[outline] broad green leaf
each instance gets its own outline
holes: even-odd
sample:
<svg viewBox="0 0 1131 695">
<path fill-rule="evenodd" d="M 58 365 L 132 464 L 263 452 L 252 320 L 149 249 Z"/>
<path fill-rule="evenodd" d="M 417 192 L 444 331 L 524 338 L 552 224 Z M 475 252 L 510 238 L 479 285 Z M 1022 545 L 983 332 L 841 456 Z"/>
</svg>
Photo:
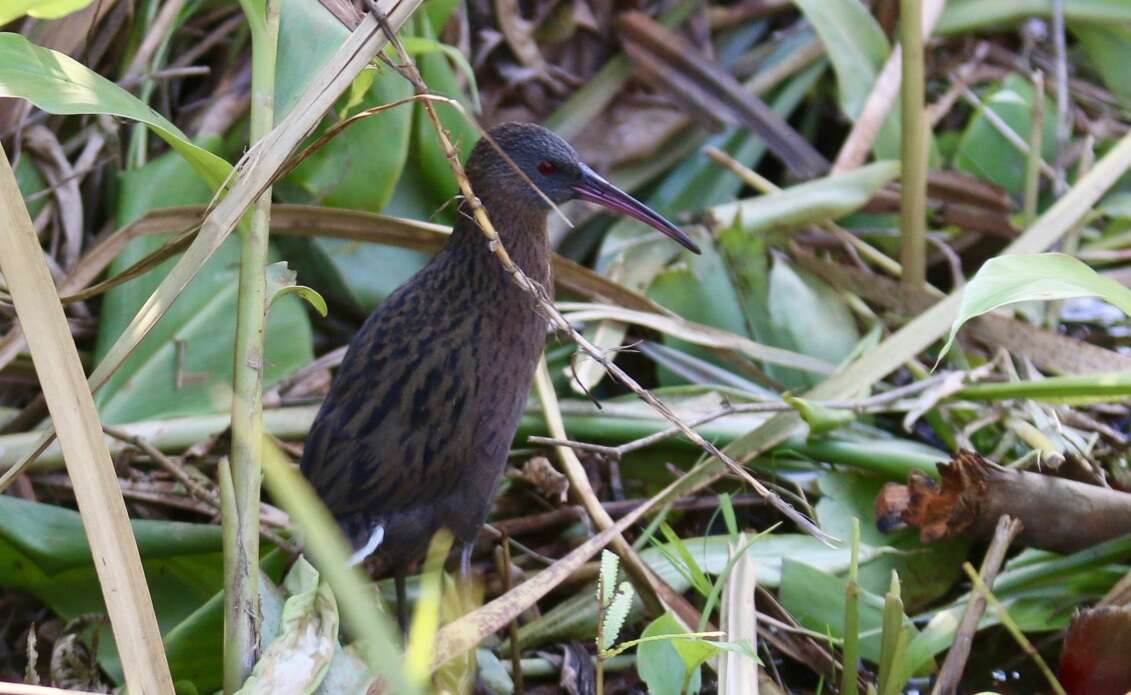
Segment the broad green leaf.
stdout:
<svg viewBox="0 0 1131 695">
<path fill-rule="evenodd" d="M 709 212 L 720 226 L 732 226 L 740 219 L 742 228 L 749 234 L 772 230 L 781 231 L 825 220 L 832 220 L 859 209 L 881 188 L 896 178 L 899 172 L 899 163 L 895 161 L 881 161 L 855 169 L 844 174 L 817 179 L 770 194 L 723 204 L 710 208 Z"/>
<path fill-rule="evenodd" d="M 647 686 L 648 692 L 654 695 L 678 695 L 682 693 L 689 670 L 683 657 L 673 644 L 672 640 L 654 639 L 640 644 L 637 649 L 637 673 Z M 642 639 L 670 635 L 681 635 L 687 632 L 671 613 L 666 613 L 650 623 L 642 633 Z M 697 668 L 692 678 L 689 692 L 698 692 L 700 675 Z"/>
<path fill-rule="evenodd" d="M 1131 105 L 1131 72 L 1126 69 L 1131 60 L 1131 28 L 1126 24 L 1077 21 L 1069 24 L 1069 30 L 1078 39 L 1088 58 L 1089 62 L 1093 65 L 1106 86 L 1125 106 Z"/>
<path fill-rule="evenodd" d="M 129 358 L 95 396 L 105 423 L 117 423 L 187 414 L 219 412 L 229 409 L 238 279 L 239 240 L 233 236 L 222 245 Z M 117 217 L 122 226 L 155 208 L 207 202 L 212 194 L 196 179 L 183 161 L 171 153 L 158 158 L 143 167 L 123 173 Z M 306 312 L 296 296 L 279 298 L 268 319 L 263 383 L 270 384 L 313 359 L 311 327 Z M 174 262 L 171 258 L 153 271 L 109 291 L 104 297 L 95 356 L 100 361 Z M 119 272 L 160 246 L 165 239 L 156 235 L 132 239 L 110 266 L 110 273 Z"/>
<path fill-rule="evenodd" d="M 66 620 L 85 614 L 105 612 L 97 576 L 78 512 L 52 505 L 30 502 L 11 496 L 0 496 L 0 567 L 0 584 L 5 590 L 30 593 L 44 603 L 57 615 Z M 160 627 L 164 633 L 189 616 L 221 589 L 223 582 L 220 528 L 216 525 L 144 520 L 134 520 L 132 524 Z M 122 674 L 108 625 L 100 628 L 99 662 L 113 680 L 122 683 Z M 176 659 L 169 659 L 175 679 L 187 678 Z M 220 663 L 217 659 L 212 665 L 218 672 Z"/>
<path fill-rule="evenodd" d="M 741 336 L 749 336 L 743 309 L 720 256 L 712 245 L 705 245 L 701 256 L 684 253 L 685 263 L 660 272 L 646 292 L 649 297 L 673 312 L 689 320 L 723 329 Z M 720 367 L 729 367 L 712 350 L 665 335 L 661 337 L 664 344 Z M 663 368 L 658 375 L 665 386 L 686 382 Z"/>
<path fill-rule="evenodd" d="M 1088 296 L 1097 296 L 1118 307 L 1126 314 L 1131 315 L 1131 290 L 1113 279 L 1101 276 L 1088 266 L 1074 257 L 1058 253 L 998 256 L 987 261 L 963 289 L 959 309 L 940 356 L 945 355 L 962 325 L 972 318 L 1012 303 L 1027 301 L 1064 299 Z"/>
<path fill-rule="evenodd" d="M 438 207 L 457 193 L 458 189 L 446 155 L 441 146 L 433 124 L 423 103 L 412 105 L 414 158 L 427 185 L 433 206 Z M 453 57 L 447 47 L 435 40 L 433 31 L 426 18 L 418 16 L 418 25 L 422 26 L 422 37 L 411 39 L 420 47 L 431 46 L 440 48 L 421 52 L 417 58 L 418 67 L 425 82 L 433 92 L 455 99 L 460 102 L 470 115 L 475 112 L 471 105 L 477 102 L 474 74 L 459 53 L 460 60 L 456 62 L 472 90 L 473 100 L 469 102 L 462 89 L 449 61 Z M 463 158 L 467 156 L 480 137 L 479 129 L 449 104 L 433 102 L 434 107 L 445 129 L 449 132 L 453 145 L 458 148 Z"/>
<path fill-rule="evenodd" d="M 772 319 L 769 308 L 770 284 L 769 242 L 766 234 L 748 234 L 741 228 L 741 220 L 737 219 L 735 224 L 715 234 L 718 245 L 745 316 L 750 336 L 754 340 L 763 344 L 786 349 L 793 349 L 793 343 L 787 331 Z M 763 368 L 769 376 L 788 388 L 801 388 L 809 384 L 809 378 L 800 371 L 772 364 L 764 364 Z"/>
<path fill-rule="evenodd" d="M 889 52 L 888 40 L 868 8 L 859 0 L 794 0 L 819 35 L 836 74 L 840 107 L 846 116 L 854 120 L 858 117 Z"/>
<path fill-rule="evenodd" d="M 843 626 L 846 579 L 828 573 L 788 557 L 784 562 L 780 598 L 783 605 L 801 624 L 812 630 L 838 638 L 843 638 Z M 881 640 L 881 628 L 883 621 L 884 598 L 866 590 L 860 589 L 858 600 L 861 656 L 876 664 L 880 660 Z M 912 637 L 918 635 L 918 631 L 908 617 L 903 616 L 903 625 L 909 629 Z"/>
<path fill-rule="evenodd" d="M 421 219 L 440 205 L 431 196 L 431 187 L 406 180 L 414 105 L 406 104 L 352 124 L 311 156 L 275 188 L 279 197 L 289 202 L 314 202 L 329 206 L 390 213 Z M 308 284 L 367 313 L 425 263 L 427 256 L 418 252 L 369 243 L 317 237 L 284 243 L 289 262 Z M 344 27 L 318 3 L 283 0 L 280 25 L 277 109 L 288 109 L 347 33 Z M 366 70 L 355 82 L 356 89 L 337 101 L 336 113 L 344 114 L 400 100 L 413 94 L 409 83 L 386 66 Z M 401 206 L 405 200 L 421 200 L 420 205 Z M 319 135 L 328 127 L 325 123 L 314 135 Z"/>
<path fill-rule="evenodd" d="M 64 54 L 34 45 L 22 36 L 11 33 L 0 33 L 0 96 L 26 99 L 42 110 L 56 114 L 107 114 L 138 121 L 148 126 L 184 158 L 213 191 L 219 188 L 231 170 L 231 166 L 221 158 L 194 144 L 173 124 L 125 90 Z"/>
<path fill-rule="evenodd" d="M 1015 195 L 1020 195 L 1024 184 L 1027 155 L 1006 139 L 982 112 L 978 112 L 968 123 L 959 141 L 954 163 L 956 168 L 989 182 L 1002 186 Z M 983 97 L 984 107 L 992 110 L 1024 141 L 1028 140 L 1032 115 L 1032 105 L 1035 93 L 1031 82 L 1012 73 L 987 97 Z M 1043 126 L 1042 155 L 1045 161 L 1051 161 L 1055 152 L 1055 118 L 1045 117 Z M 1046 97 L 1044 114 L 1056 113 L 1054 104 Z"/>
<path fill-rule="evenodd" d="M 279 122 L 291 109 L 307 85 L 350 33 L 321 3 L 302 0 L 279 0 L 279 30 L 277 48 L 275 98 L 275 121 Z M 361 75 L 370 74 L 368 70 Z"/>
<path fill-rule="evenodd" d="M 93 0 L 6 0 L 0 7 L 0 27 L 24 15 L 39 19 L 57 19 L 82 9 L 89 5 Z"/>
<path fill-rule="evenodd" d="M 301 188 L 315 201 L 330 206 L 378 212 L 389 202 L 407 158 L 411 121 L 411 108 L 407 105 L 386 111 L 352 124 L 302 162 L 285 180 Z M 386 67 L 380 67 L 372 76 L 372 83 L 366 95 L 357 106 L 359 110 L 400 100 L 412 95 L 412 87 L 403 77 Z M 325 126 L 314 133 L 320 136 Z"/>
<path fill-rule="evenodd" d="M 795 270 L 783 256 L 775 256 L 769 278 L 768 309 L 770 318 L 785 341 L 782 347 L 835 364 L 839 363 L 848 357 L 860 340 L 854 317 L 842 298 L 823 281 L 808 274 Z M 821 379 L 810 374 L 797 372 L 798 379 L 811 386 Z"/>
<path fill-rule="evenodd" d="M 866 521 L 874 516 L 874 503 L 886 479 L 847 472 L 823 470 L 818 479 L 821 497 L 816 506 L 817 519 L 822 529 L 840 538 L 851 538 L 852 518 L 861 519 L 861 540 L 864 547 L 889 547 L 900 552 L 883 554 L 859 568 L 859 584 L 866 590 L 880 596 L 888 589 L 892 570 L 897 570 L 902 581 L 904 602 L 913 609 L 944 596 L 961 577 L 961 564 L 966 558 L 971 543 L 964 539 L 949 539 L 923 546 L 915 529 L 907 529 L 885 534 Z"/>
</svg>

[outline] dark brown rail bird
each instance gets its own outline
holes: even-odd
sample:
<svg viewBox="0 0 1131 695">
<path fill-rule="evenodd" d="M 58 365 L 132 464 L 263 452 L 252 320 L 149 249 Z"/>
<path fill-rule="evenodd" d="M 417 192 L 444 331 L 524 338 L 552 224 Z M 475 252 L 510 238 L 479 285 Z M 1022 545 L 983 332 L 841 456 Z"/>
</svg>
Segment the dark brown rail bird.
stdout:
<svg viewBox="0 0 1131 695">
<path fill-rule="evenodd" d="M 493 500 L 528 394 L 548 326 L 535 301 L 510 278 L 469 214 L 461 214 L 448 242 L 432 260 L 376 309 L 353 339 L 308 437 L 300 466 L 354 546 L 354 563 L 372 555 L 380 571 L 391 570 L 396 579 L 399 618 L 404 628 L 404 577 L 407 567 L 422 555 L 438 529 L 448 528 L 461 548 L 461 571 L 466 578 L 474 541 Z M 550 250 L 545 227 L 550 201 L 589 200 L 647 223 L 698 254 L 698 248 L 681 230 L 595 173 L 564 140 L 538 125 L 510 123 L 497 126 L 474 147 L 466 166 L 468 177 L 512 259 L 532 279 L 550 289 Z M 513 165 L 498 154 L 490 139 L 511 159 Z"/>
</svg>

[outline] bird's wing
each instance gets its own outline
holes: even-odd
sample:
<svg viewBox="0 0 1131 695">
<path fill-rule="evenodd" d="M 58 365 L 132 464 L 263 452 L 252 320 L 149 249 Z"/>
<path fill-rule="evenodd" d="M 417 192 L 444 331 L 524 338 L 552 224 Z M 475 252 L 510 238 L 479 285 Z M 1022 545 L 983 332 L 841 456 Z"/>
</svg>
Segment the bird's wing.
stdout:
<svg viewBox="0 0 1131 695">
<path fill-rule="evenodd" d="M 471 320 L 469 312 L 444 312 L 439 320 L 431 305 L 439 299 L 430 293 L 396 292 L 370 317 L 352 341 L 330 391 L 308 435 L 301 468 L 332 512 L 339 517 L 360 513 L 377 516 L 407 508 L 429 494 L 422 482 L 453 453 L 469 446 L 460 439 L 470 435 L 470 428 L 460 427 L 457 421 L 470 386 L 458 377 L 469 372 L 474 355 L 468 344 L 465 323 Z"/>
</svg>

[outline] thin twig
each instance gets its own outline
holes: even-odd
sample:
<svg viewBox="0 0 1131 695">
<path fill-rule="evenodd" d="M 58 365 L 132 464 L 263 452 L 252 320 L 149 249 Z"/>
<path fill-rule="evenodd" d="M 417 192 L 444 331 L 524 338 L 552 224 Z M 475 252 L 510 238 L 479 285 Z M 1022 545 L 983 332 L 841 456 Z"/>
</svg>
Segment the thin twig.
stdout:
<svg viewBox="0 0 1131 695">
<path fill-rule="evenodd" d="M 221 503 L 219 493 L 208 488 L 195 479 L 179 464 L 164 454 L 145 438 L 117 428 L 104 425 L 103 430 L 107 435 L 136 447 L 148 456 L 156 463 L 171 474 L 182 483 L 191 495 L 208 505 L 213 512 L 220 513 Z M 298 546 L 267 526 L 267 521 L 262 514 L 260 520 L 260 535 L 292 556 L 301 552 Z M 283 512 L 276 510 L 275 517 Z"/>
<path fill-rule="evenodd" d="M 851 410 L 860 414 L 880 412 L 901 412 L 915 405 L 910 403 L 898 408 L 899 400 L 929 389 L 940 383 L 952 373 L 937 375 L 863 399 L 847 400 L 812 401 L 813 405 L 835 410 Z M 531 436 L 527 438 L 528 443 L 552 446 L 565 446 L 579 450 L 591 451 L 616 458 L 620 458 L 629 453 L 652 445 L 684 432 L 680 426 L 674 426 L 615 447 L 611 446 L 547 437 Z M 697 427 L 726 416 L 736 414 L 788 412 L 796 408 L 783 400 L 753 403 L 726 404 L 718 410 L 687 422 L 688 427 Z"/>
<path fill-rule="evenodd" d="M 956 693 L 972 646 L 972 642 L 986 607 L 985 597 L 979 593 L 974 593 L 967 605 L 955 634 L 954 640 L 941 669 L 938 678 L 932 691 L 932 695 L 950 695 Z M 995 532 L 980 569 L 980 576 L 986 586 L 992 587 L 1010 545 L 1022 528 L 1021 523 L 1004 514 L 999 520 Z"/>
<path fill-rule="evenodd" d="M 985 601 L 995 610 L 1002 624 L 1014 638 L 1028 656 L 1034 661 L 1054 692 L 1058 695 L 1067 695 L 1064 689 L 1047 663 L 1036 648 L 1029 641 L 1005 608 L 992 593 L 969 562 L 964 562 L 962 567 L 974 585 L 977 592 L 983 596 Z"/>
<path fill-rule="evenodd" d="M 512 670 L 514 681 L 514 692 L 520 695 L 524 692 L 524 685 L 521 664 L 521 647 L 519 637 L 519 626 L 516 618 L 508 623 L 508 630 L 510 639 Z M 512 567 L 507 536 L 504 533 L 500 543 L 496 548 L 495 556 L 496 566 L 502 584 L 503 594 L 509 593 L 512 587 L 510 572 Z"/>
</svg>

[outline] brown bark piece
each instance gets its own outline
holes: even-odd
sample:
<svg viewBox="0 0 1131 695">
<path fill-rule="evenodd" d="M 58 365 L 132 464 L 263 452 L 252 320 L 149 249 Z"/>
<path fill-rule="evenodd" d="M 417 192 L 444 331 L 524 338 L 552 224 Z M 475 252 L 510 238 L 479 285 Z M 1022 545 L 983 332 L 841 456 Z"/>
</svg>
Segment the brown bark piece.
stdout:
<svg viewBox="0 0 1131 695">
<path fill-rule="evenodd" d="M 1131 532 L 1131 494 L 1101 487 L 1030 472 L 1003 468 L 970 451 L 962 451 L 948 464 L 938 464 L 941 481 L 935 481 L 922 473 L 912 473 L 906 486 L 888 484 L 876 499 L 876 518 L 881 529 L 891 530 L 897 521 L 918 528 L 923 543 L 958 536 L 985 538 L 992 534 L 998 519 L 1004 514 L 1021 521 L 1024 527 L 1019 540 L 1026 546 L 1064 553 L 1070 553 Z"/>
</svg>

